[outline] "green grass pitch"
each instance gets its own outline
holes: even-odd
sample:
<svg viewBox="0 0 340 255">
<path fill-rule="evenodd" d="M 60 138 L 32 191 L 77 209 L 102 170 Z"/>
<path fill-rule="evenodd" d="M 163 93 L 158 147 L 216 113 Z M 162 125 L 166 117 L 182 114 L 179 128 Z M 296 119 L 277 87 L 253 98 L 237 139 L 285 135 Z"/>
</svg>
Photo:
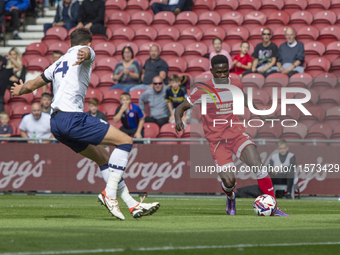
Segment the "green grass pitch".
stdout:
<svg viewBox="0 0 340 255">
<path fill-rule="evenodd" d="M 7 254 L 21 254 L 25 255 L 38 254 L 281 254 L 340 254 L 340 202 L 333 200 L 278 200 L 279 207 L 293 217 L 257 217 L 252 209 L 253 199 L 237 199 L 237 216 L 228 216 L 225 212 L 225 199 L 219 198 L 208 198 L 186 197 L 177 198 L 165 197 L 157 198 L 153 197 L 147 198 L 146 202 L 160 201 L 161 206 L 156 214 L 136 220 L 129 215 L 127 207 L 120 202 L 121 210 L 126 217 L 126 221 L 119 221 L 110 216 L 106 208 L 98 204 L 96 196 L 31 196 L 1 195 L 0 200 L 0 255 Z"/>
</svg>

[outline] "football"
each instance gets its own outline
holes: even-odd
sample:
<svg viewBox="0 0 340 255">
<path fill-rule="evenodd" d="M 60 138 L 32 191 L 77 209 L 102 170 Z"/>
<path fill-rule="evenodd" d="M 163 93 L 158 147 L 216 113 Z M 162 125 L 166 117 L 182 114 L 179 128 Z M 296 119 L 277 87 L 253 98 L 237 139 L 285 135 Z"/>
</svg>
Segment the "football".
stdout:
<svg viewBox="0 0 340 255">
<path fill-rule="evenodd" d="M 275 199 L 272 196 L 264 194 L 259 196 L 255 199 L 254 204 L 255 205 L 253 205 L 255 213 L 259 216 L 274 216 L 276 212 L 277 208 L 277 204 Z"/>
</svg>

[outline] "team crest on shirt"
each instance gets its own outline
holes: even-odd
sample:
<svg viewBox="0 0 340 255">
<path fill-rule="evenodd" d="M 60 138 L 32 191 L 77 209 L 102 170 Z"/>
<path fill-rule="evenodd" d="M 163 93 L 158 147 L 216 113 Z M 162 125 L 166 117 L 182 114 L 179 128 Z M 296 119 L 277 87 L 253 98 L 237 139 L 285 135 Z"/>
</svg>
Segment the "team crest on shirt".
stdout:
<svg viewBox="0 0 340 255">
<path fill-rule="evenodd" d="M 134 117 L 134 113 L 132 112 L 130 112 L 129 115 L 129 117 L 133 118 Z"/>
</svg>

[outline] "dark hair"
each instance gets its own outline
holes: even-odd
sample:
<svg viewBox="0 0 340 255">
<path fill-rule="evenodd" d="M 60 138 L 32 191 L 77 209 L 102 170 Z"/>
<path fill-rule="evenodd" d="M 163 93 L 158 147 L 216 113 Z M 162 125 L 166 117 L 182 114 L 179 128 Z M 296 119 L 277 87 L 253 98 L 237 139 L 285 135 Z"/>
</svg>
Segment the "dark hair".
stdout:
<svg viewBox="0 0 340 255">
<path fill-rule="evenodd" d="M 239 45 L 242 46 L 242 44 L 246 43 L 246 45 L 247 43 L 249 47 L 249 43 L 246 41 L 244 41 Z"/>
<path fill-rule="evenodd" d="M 131 50 L 130 51 L 132 54 L 132 60 L 134 58 L 134 54 L 133 49 L 129 46 L 125 46 L 122 50 L 122 54 L 121 52 L 122 56 L 122 57 L 124 61 L 124 56 L 123 56 L 125 49 Z"/>
<path fill-rule="evenodd" d="M 264 31 L 267 30 L 271 33 L 269 34 L 272 34 L 272 32 L 270 28 L 267 27 L 262 30 L 262 35 Z"/>
<path fill-rule="evenodd" d="M 176 74 L 173 74 L 169 76 L 169 80 L 170 82 L 173 81 L 180 81 L 180 77 Z"/>
<path fill-rule="evenodd" d="M 227 64 L 229 67 L 229 62 L 226 56 L 222 55 L 218 55 L 214 56 L 211 60 L 211 66 L 213 67 L 218 64 Z"/>
<path fill-rule="evenodd" d="M 50 93 L 46 92 L 42 94 L 41 97 L 41 98 L 46 97 L 52 98 L 52 95 Z"/>
<path fill-rule="evenodd" d="M 219 40 L 222 44 L 222 40 L 218 37 L 214 38 L 212 42 L 213 42 L 214 44 L 215 40 Z"/>
<path fill-rule="evenodd" d="M 130 94 L 126 92 L 123 92 L 120 96 L 121 99 L 122 97 L 123 96 L 129 96 L 131 98 Z"/>
<path fill-rule="evenodd" d="M 70 36 L 71 42 L 71 47 L 79 45 L 86 45 L 90 42 L 92 41 L 92 34 L 89 29 L 83 28 L 78 28 L 72 32 Z"/>
<path fill-rule="evenodd" d="M 89 104 L 92 104 L 98 106 L 99 104 L 99 100 L 98 99 L 94 97 L 95 98 L 90 98 L 89 100 Z"/>
<path fill-rule="evenodd" d="M 64 55 L 60 50 L 55 50 L 54 52 L 53 50 L 53 54 Z"/>
</svg>

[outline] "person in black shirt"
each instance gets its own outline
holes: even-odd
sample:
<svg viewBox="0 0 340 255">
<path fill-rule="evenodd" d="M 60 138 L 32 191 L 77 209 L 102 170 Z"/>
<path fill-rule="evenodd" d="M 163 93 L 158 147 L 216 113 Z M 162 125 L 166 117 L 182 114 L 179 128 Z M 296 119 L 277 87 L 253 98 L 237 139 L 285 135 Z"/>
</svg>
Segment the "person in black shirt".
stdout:
<svg viewBox="0 0 340 255">
<path fill-rule="evenodd" d="M 88 29 L 93 33 L 91 34 L 100 34 L 106 36 L 106 27 L 104 26 L 105 6 L 105 2 L 101 0 L 85 0 L 81 5 L 80 7 L 78 19 L 78 23 L 77 28 L 82 28 L 84 27 Z"/>
<path fill-rule="evenodd" d="M 279 68 L 275 65 L 278 57 L 279 57 L 279 53 L 278 48 L 275 44 L 271 42 L 271 38 L 272 36 L 271 31 L 269 28 L 265 28 L 262 33 L 263 42 L 258 44 L 255 48 L 253 53 L 252 56 L 254 59 L 252 67 L 252 69 L 244 72 L 243 76 L 249 73 L 259 73 L 264 74 L 262 75 L 266 77 L 270 74 L 279 72 Z"/>
</svg>

